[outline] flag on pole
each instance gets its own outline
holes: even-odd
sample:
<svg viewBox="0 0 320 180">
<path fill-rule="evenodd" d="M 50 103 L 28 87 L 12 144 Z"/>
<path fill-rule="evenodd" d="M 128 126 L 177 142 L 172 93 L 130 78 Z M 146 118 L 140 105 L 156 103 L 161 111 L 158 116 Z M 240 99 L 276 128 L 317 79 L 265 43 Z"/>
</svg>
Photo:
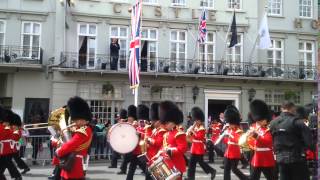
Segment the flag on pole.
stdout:
<svg viewBox="0 0 320 180">
<path fill-rule="evenodd" d="M 206 19 L 206 11 L 204 8 L 201 13 L 201 15 L 199 19 L 199 25 L 198 29 L 199 29 L 198 39 L 199 43 L 204 43 L 206 39 L 207 30 Z"/>
<path fill-rule="evenodd" d="M 140 50 L 141 30 L 140 32 L 141 26 L 142 4 L 141 0 L 137 0 L 135 5 L 132 7 L 131 16 L 131 35 L 130 50 L 129 69 L 129 73 L 130 89 L 134 89 L 138 87 L 140 82 L 139 75 L 139 68 L 138 64 L 140 56 Z"/>
<path fill-rule="evenodd" d="M 231 38 L 229 48 L 230 48 L 236 45 L 237 43 L 238 45 L 237 33 L 236 18 L 235 11 L 233 17 L 233 18 L 231 26 L 231 30 L 229 31 L 233 34 L 231 34 Z"/>
<path fill-rule="evenodd" d="M 259 30 L 260 43 L 259 44 L 259 49 L 267 49 L 271 47 L 271 41 L 269 31 L 267 19 L 267 14 L 265 14 L 262 19 Z"/>
</svg>

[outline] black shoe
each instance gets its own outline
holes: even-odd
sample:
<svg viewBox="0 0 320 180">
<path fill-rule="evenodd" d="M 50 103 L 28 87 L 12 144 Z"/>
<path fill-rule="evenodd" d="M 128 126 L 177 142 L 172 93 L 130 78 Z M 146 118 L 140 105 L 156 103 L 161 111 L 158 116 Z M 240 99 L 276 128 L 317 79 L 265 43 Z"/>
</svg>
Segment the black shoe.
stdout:
<svg viewBox="0 0 320 180">
<path fill-rule="evenodd" d="M 18 178 L 13 178 L 13 180 L 22 180 L 22 177 L 16 177 Z"/>
<path fill-rule="evenodd" d="M 220 166 L 221 169 L 225 169 L 224 168 L 223 164 L 222 166 Z"/>
<path fill-rule="evenodd" d="M 214 160 L 209 160 L 208 163 L 212 163 L 210 164 L 214 163 Z"/>
<path fill-rule="evenodd" d="M 243 164 L 245 165 L 242 165 L 241 169 L 246 169 L 248 166 L 248 164 Z"/>
<path fill-rule="evenodd" d="M 27 173 L 29 170 L 30 172 L 30 168 L 28 168 L 24 169 L 21 173 L 23 175 Z"/>
<path fill-rule="evenodd" d="M 54 180 L 56 178 L 54 177 L 56 176 L 52 175 L 47 178 L 50 180 Z"/>
<path fill-rule="evenodd" d="M 117 166 L 110 166 L 107 168 L 117 168 Z"/>
<path fill-rule="evenodd" d="M 216 170 L 214 168 L 211 172 L 211 180 L 214 180 L 216 175 Z"/>
<path fill-rule="evenodd" d="M 120 171 L 116 173 L 119 175 L 125 175 L 127 173 L 124 171 Z"/>
</svg>

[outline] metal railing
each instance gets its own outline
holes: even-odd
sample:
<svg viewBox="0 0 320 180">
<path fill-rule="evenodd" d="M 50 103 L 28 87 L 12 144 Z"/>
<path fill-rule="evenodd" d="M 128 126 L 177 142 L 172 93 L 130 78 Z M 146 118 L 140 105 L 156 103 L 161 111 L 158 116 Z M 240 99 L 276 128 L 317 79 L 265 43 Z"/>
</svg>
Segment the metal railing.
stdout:
<svg viewBox="0 0 320 180">
<path fill-rule="evenodd" d="M 42 64 L 43 51 L 41 47 L 20 46 L 1 45 L 0 46 L 0 63 L 15 64 Z"/>
<path fill-rule="evenodd" d="M 307 66 L 287 64 L 276 65 L 272 64 L 264 63 L 240 62 L 216 61 L 212 60 L 209 62 L 211 63 L 196 59 L 176 59 L 160 57 L 148 58 L 144 58 L 142 57 L 140 61 L 140 72 L 163 73 L 194 74 L 218 75 L 233 76 L 258 77 L 288 79 L 315 80 L 317 76 L 317 68 L 314 66 Z M 127 71 L 128 58 L 122 57 L 114 57 L 104 54 L 96 54 L 91 56 L 89 55 L 69 52 L 61 53 L 61 67 L 66 68 L 84 69 L 93 70 L 120 71 Z"/>
</svg>

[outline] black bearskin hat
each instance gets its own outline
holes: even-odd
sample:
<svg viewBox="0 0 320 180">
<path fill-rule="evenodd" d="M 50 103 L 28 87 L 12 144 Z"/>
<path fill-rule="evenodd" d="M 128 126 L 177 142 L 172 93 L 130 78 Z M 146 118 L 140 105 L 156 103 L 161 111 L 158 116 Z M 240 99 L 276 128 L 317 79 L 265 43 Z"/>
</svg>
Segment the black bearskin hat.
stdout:
<svg viewBox="0 0 320 180">
<path fill-rule="evenodd" d="M 159 106 L 160 118 L 161 123 L 164 124 L 168 122 L 172 122 L 176 124 L 177 125 L 182 123 L 183 121 L 183 114 L 179 109 L 173 102 L 169 101 L 163 101 L 165 102 L 161 102 Z"/>
<path fill-rule="evenodd" d="M 138 104 L 137 111 L 137 118 L 140 120 L 148 120 L 149 122 L 149 108 L 145 105 L 140 104 L 139 106 Z"/>
<path fill-rule="evenodd" d="M 240 125 L 240 115 L 238 110 L 234 107 L 231 107 L 227 108 L 224 112 L 224 118 L 227 123 L 232 124 Z"/>
<path fill-rule="evenodd" d="M 4 113 L 4 117 L 3 122 L 7 122 L 11 124 L 11 123 L 13 119 L 14 114 L 11 110 L 7 109 L 5 109 Z"/>
<path fill-rule="evenodd" d="M 87 121 L 91 121 L 92 119 L 92 114 L 88 105 L 86 101 L 85 101 L 81 98 L 77 96 L 70 98 L 67 103 L 68 108 L 71 118 L 71 120 L 83 119 Z"/>
<path fill-rule="evenodd" d="M 120 119 L 127 119 L 127 110 L 125 109 L 121 109 L 120 112 Z"/>
<path fill-rule="evenodd" d="M 5 110 L 0 104 L 0 122 L 2 122 L 4 120 L 5 116 Z"/>
<path fill-rule="evenodd" d="M 257 99 L 258 100 L 253 100 L 250 104 L 250 112 L 251 118 L 254 122 L 266 119 L 268 122 L 271 121 L 272 118 L 271 113 L 267 105 L 264 101 Z"/>
<path fill-rule="evenodd" d="M 194 121 L 199 120 L 202 122 L 204 122 L 205 118 L 203 111 L 198 107 L 194 107 L 193 109 L 192 107 L 191 114 L 192 118 Z"/>
<path fill-rule="evenodd" d="M 21 119 L 19 115 L 14 113 L 13 116 L 13 117 L 11 124 L 13 125 L 17 125 L 15 126 L 21 127 L 22 125 Z"/>
<path fill-rule="evenodd" d="M 131 117 L 135 119 L 136 121 L 137 117 L 137 110 L 136 106 L 132 105 L 128 106 L 128 117 Z"/>
<path fill-rule="evenodd" d="M 302 119 L 307 119 L 309 115 L 308 111 L 306 110 L 307 109 L 301 106 L 298 106 L 296 109 L 296 114 L 297 118 Z"/>
<path fill-rule="evenodd" d="M 159 120 L 159 103 L 153 103 L 152 105 L 151 103 L 150 114 L 150 119 L 151 121 L 155 121 Z"/>
</svg>

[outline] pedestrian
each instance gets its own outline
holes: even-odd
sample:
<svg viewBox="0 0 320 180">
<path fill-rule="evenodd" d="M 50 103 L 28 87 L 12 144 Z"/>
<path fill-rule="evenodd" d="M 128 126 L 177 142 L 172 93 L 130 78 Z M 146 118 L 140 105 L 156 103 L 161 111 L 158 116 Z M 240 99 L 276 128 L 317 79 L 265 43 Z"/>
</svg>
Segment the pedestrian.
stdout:
<svg viewBox="0 0 320 180">
<path fill-rule="evenodd" d="M 120 46 L 118 43 L 118 39 L 116 38 L 112 38 L 112 41 L 110 45 L 110 69 L 113 70 L 117 70 L 118 68 L 118 60 L 119 56 Z"/>
</svg>

